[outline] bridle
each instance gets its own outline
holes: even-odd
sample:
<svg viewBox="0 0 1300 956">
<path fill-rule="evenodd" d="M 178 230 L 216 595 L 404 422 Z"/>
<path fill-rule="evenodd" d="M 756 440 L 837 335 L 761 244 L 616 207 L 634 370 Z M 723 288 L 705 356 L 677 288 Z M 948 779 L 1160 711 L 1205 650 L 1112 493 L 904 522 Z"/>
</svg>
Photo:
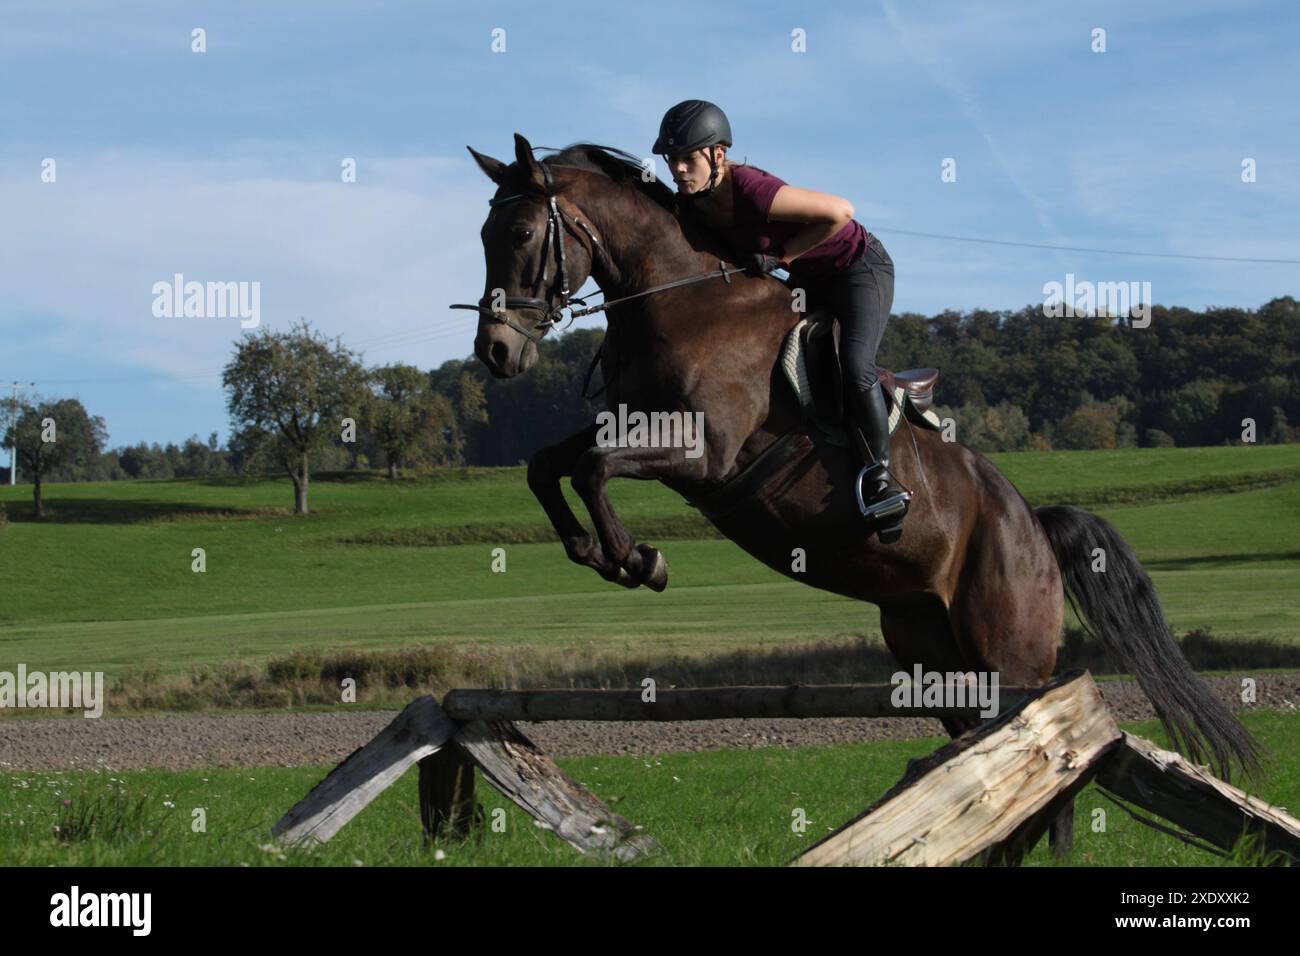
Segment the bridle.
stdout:
<svg viewBox="0 0 1300 956">
<path fill-rule="evenodd" d="M 536 343 L 554 326 L 564 318 L 563 313 L 573 301 L 586 305 L 586 299 L 571 294 L 566 266 L 565 231 L 572 232 L 576 239 L 580 228 L 589 240 L 591 260 L 594 269 L 601 247 L 598 237 L 583 220 L 560 209 L 555 195 L 518 193 L 489 199 L 489 206 L 494 207 L 522 200 L 547 201 L 548 211 L 539 271 L 532 285 L 533 296 L 506 296 L 503 303 L 506 310 L 529 309 L 542 312 L 544 317 L 530 330 L 515 323 L 504 312 L 493 310 L 486 296 L 476 304 L 454 304 L 449 308 L 474 310 L 508 326 Z M 554 284 L 546 299 L 537 297 L 538 290 L 545 287 L 552 245 L 555 249 L 556 271 Z M 545 163 L 540 164 L 548 194 L 552 186 L 551 170 Z M 580 314 L 587 314 L 588 310 L 570 316 L 570 322 Z"/>
<path fill-rule="evenodd" d="M 581 218 L 568 214 L 560 208 L 552 191 L 552 178 L 550 168 L 545 162 L 539 164 L 544 176 L 545 194 L 517 193 L 490 199 L 489 206 L 494 207 L 521 200 L 545 201 L 548 205 L 547 222 L 539 272 L 532 286 L 533 296 L 505 296 L 504 310 L 527 309 L 543 312 L 543 318 L 530 330 L 515 323 L 504 312 L 492 309 L 488 296 L 481 298 L 477 304 L 453 304 L 448 308 L 472 310 L 510 327 L 536 344 L 553 327 L 564 318 L 563 313 L 575 301 L 585 307 L 570 312 L 569 323 L 579 317 L 604 311 L 619 303 L 714 278 L 721 278 L 729 284 L 732 275 L 746 271 L 742 269 L 729 269 L 720 261 L 718 270 L 672 281 L 592 306 L 587 306 L 585 298 L 571 295 L 566 268 L 565 235 L 566 230 L 578 238 L 578 228 L 589 238 L 593 271 L 603 247 L 594 232 Z M 555 248 L 556 270 L 555 283 L 547 299 L 538 298 L 536 292 L 545 286 L 552 244 Z"/>
</svg>

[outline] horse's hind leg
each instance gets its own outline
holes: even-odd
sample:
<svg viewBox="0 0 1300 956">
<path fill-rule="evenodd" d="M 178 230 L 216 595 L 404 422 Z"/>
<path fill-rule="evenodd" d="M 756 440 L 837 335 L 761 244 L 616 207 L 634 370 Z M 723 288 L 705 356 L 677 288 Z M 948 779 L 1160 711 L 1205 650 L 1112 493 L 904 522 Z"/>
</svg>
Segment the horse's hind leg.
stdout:
<svg viewBox="0 0 1300 956">
<path fill-rule="evenodd" d="M 1002 478 L 1005 488 L 990 488 L 980 505 L 980 521 L 968 540 L 960 580 L 949 609 L 952 628 L 965 656 L 976 662 L 978 669 L 996 672 L 1001 686 L 1038 686 L 1047 681 L 1055 669 L 1057 645 L 1063 618 L 1063 593 L 1059 566 L 1044 533 L 1022 498 Z M 1065 802 L 1049 828 L 1049 843 L 1055 857 L 1068 856 L 1073 844 L 1074 799 Z"/>
<path fill-rule="evenodd" d="M 948 611 L 937 596 L 925 595 L 882 607 L 880 616 L 882 632 L 887 647 L 902 667 L 908 671 L 918 664 L 925 670 L 944 672 L 973 670 L 974 666 L 964 655 L 952 631 Z M 949 735 L 955 738 L 980 723 L 979 717 L 941 717 L 940 721 Z"/>
<path fill-rule="evenodd" d="M 954 614 L 936 597 L 928 597 L 903 605 L 891 605 L 881 611 L 882 633 L 891 652 L 903 667 L 909 670 L 919 662 L 923 669 L 947 672 L 997 669 L 986 659 L 981 658 L 970 643 L 959 639 L 954 632 Z M 1063 803 L 1048 829 L 1050 847 L 1057 858 L 1069 855 L 1073 841 L 1074 799 Z M 981 717 L 941 717 L 945 731 L 954 738 L 979 725 Z M 1027 678 L 1015 665 L 1007 669 L 1014 679 L 1005 680 L 999 672 L 999 682 L 1009 684 L 1023 683 L 1032 686 L 1042 681 Z M 1052 643 L 1052 659 L 1056 652 Z"/>
</svg>

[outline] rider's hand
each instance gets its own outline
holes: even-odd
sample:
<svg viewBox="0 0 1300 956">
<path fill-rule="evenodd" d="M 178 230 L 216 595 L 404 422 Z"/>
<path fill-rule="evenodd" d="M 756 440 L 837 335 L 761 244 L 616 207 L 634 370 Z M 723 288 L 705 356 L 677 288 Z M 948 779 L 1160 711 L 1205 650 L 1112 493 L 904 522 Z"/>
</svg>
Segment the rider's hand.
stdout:
<svg viewBox="0 0 1300 956">
<path fill-rule="evenodd" d="M 767 275 L 779 268 L 788 269 L 788 265 L 777 257 L 761 253 L 748 253 L 740 256 L 740 264 L 748 271 L 760 275 Z"/>
</svg>

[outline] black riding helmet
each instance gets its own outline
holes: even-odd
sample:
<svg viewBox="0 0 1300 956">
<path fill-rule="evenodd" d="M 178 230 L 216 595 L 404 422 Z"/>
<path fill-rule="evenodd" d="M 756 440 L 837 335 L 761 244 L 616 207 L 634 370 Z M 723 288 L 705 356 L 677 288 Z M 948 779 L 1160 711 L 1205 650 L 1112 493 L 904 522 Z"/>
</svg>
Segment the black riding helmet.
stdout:
<svg viewBox="0 0 1300 956">
<path fill-rule="evenodd" d="M 664 156 L 666 162 L 669 155 L 690 152 L 707 146 L 722 145 L 729 147 L 733 145 L 731 128 L 728 119 L 722 110 L 714 104 L 704 100 L 686 100 L 672 107 L 664 116 L 661 122 L 659 135 L 655 142 L 652 150 L 655 154 Z M 708 188 L 689 197 L 693 199 L 707 195 L 715 188 L 714 181 L 717 177 L 717 167 L 711 152 L 709 157 L 711 172 Z"/>
</svg>

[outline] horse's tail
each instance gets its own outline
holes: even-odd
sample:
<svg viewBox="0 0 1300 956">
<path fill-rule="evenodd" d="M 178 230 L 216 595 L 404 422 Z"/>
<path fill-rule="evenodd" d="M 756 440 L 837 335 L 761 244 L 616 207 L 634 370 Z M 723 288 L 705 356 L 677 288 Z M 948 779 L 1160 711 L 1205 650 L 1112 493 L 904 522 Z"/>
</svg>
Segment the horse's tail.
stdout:
<svg viewBox="0 0 1300 956">
<path fill-rule="evenodd" d="M 1258 774 L 1262 750 L 1251 734 L 1193 671 L 1167 624 L 1154 586 L 1134 551 L 1112 525 L 1086 510 L 1065 505 L 1036 508 L 1036 514 L 1046 532 L 1062 572 L 1068 598 L 1086 630 L 1098 639 L 1113 662 L 1133 674 L 1149 699 L 1176 749 L 1197 762 L 1209 763 L 1222 778 L 1229 779 L 1234 760 L 1249 777 Z M 1095 548 L 1103 550 L 1105 572 L 1092 570 Z"/>
</svg>

